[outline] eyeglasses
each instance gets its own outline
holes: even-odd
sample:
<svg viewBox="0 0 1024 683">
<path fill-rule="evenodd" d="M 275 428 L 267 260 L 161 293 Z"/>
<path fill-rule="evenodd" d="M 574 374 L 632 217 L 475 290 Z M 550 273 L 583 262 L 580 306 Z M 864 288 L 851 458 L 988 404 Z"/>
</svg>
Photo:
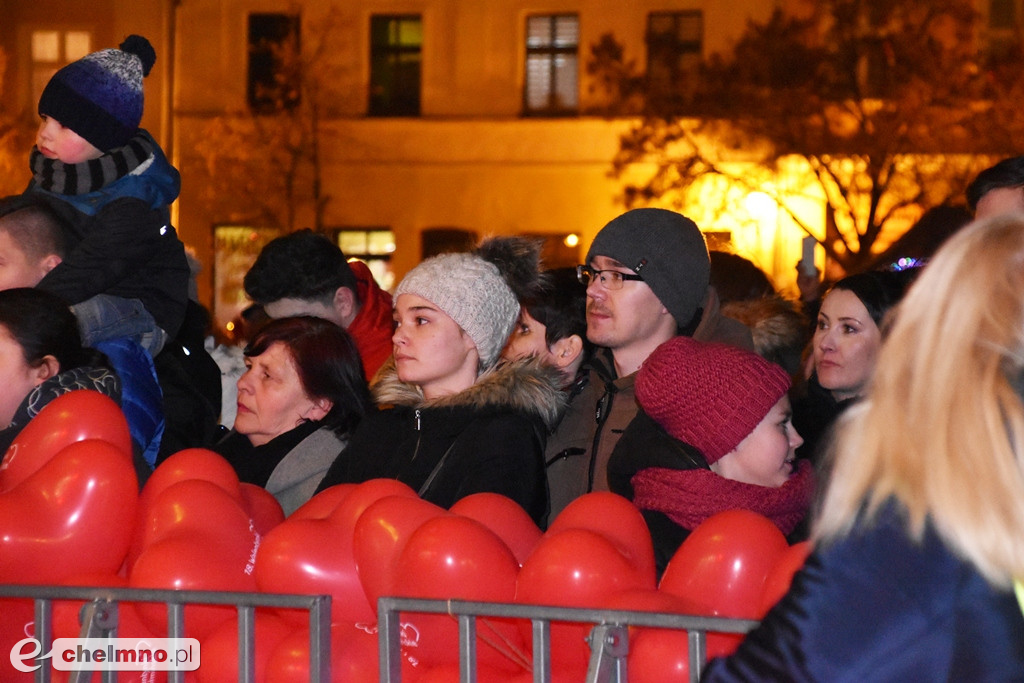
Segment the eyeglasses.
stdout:
<svg viewBox="0 0 1024 683">
<path fill-rule="evenodd" d="M 615 270 L 598 270 L 586 265 L 577 265 L 577 277 L 580 283 L 589 286 L 596 278 L 605 289 L 612 290 L 618 290 L 622 288 L 624 281 L 644 281 L 640 275 L 620 272 Z"/>
</svg>

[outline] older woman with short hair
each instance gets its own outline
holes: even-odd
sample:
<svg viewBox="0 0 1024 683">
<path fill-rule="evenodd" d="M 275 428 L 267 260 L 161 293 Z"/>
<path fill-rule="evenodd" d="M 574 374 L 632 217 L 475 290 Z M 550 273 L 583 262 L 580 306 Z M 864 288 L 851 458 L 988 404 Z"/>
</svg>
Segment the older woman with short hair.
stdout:
<svg viewBox="0 0 1024 683">
<path fill-rule="evenodd" d="M 302 316 L 271 321 L 255 335 L 245 350 L 246 371 L 238 381 L 238 408 L 233 430 L 213 448 L 230 462 L 242 481 L 263 486 L 274 495 L 288 515 L 310 498 L 330 465 L 347 444 L 349 435 L 366 412 L 369 405 L 369 394 L 359 354 L 349 334 L 334 323 L 318 318 Z"/>
</svg>

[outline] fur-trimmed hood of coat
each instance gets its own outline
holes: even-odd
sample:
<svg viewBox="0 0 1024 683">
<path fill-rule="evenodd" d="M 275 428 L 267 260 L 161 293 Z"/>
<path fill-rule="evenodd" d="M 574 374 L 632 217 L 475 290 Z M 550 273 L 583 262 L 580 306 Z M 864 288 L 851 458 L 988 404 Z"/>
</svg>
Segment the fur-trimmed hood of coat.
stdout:
<svg viewBox="0 0 1024 683">
<path fill-rule="evenodd" d="M 502 408 L 539 417 L 550 431 L 557 424 L 566 403 L 566 395 L 560 388 L 562 379 L 559 371 L 536 358 L 501 362 L 480 374 L 474 384 L 461 392 L 433 399 L 426 399 L 418 386 L 400 381 L 393 358 L 388 360 L 377 375 L 371 389 L 374 400 L 379 405 L 398 405 L 416 408 L 439 408 L 459 406 L 478 408 Z"/>
</svg>

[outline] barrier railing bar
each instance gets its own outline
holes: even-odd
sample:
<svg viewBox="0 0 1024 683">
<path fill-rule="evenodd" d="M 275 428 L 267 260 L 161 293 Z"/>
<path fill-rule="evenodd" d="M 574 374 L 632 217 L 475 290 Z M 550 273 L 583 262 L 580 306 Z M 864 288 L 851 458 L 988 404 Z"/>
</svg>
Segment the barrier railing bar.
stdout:
<svg viewBox="0 0 1024 683">
<path fill-rule="evenodd" d="M 550 632 L 550 622 L 543 619 L 532 619 L 533 667 L 534 683 L 551 683 Z"/>
<path fill-rule="evenodd" d="M 378 616 L 378 646 L 380 674 L 380 683 L 399 683 L 401 675 L 401 644 L 400 617 L 397 609 L 386 609 L 384 605 L 386 599 L 382 597 L 379 601 Z"/>
<path fill-rule="evenodd" d="M 48 643 L 52 641 L 52 604 L 50 600 L 38 600 L 34 602 L 34 615 L 36 636 L 41 642 Z M 40 666 L 35 673 L 35 681 L 38 683 L 50 683 L 51 679 L 51 674 L 48 666 Z"/>
<path fill-rule="evenodd" d="M 467 683 L 477 683 L 477 678 L 476 664 L 477 660 L 476 635 L 476 616 L 463 614 L 458 616 L 459 628 L 459 639 L 460 681 Z"/>
<path fill-rule="evenodd" d="M 184 616 L 184 602 L 167 602 L 168 637 L 173 638 L 180 638 L 184 636 L 185 619 Z M 184 683 L 184 672 L 178 671 L 170 671 L 168 674 L 169 683 Z"/>
<path fill-rule="evenodd" d="M 331 679 L 331 600 L 330 596 L 318 596 L 310 607 L 309 621 L 310 645 L 310 683 L 330 683 Z"/>
<path fill-rule="evenodd" d="M 531 620 L 533 628 L 534 683 L 551 683 L 550 646 L 550 621 L 595 623 L 591 633 L 591 657 L 586 680 L 620 683 L 626 680 L 626 655 L 628 651 L 628 626 L 687 630 L 688 634 L 690 673 L 690 681 L 697 681 L 706 662 L 706 632 L 715 632 L 744 634 L 759 624 L 755 620 L 633 611 L 452 600 L 432 600 L 413 598 L 383 597 L 378 600 L 379 650 L 381 657 L 381 683 L 398 683 L 401 679 L 400 612 L 457 615 L 460 625 L 460 683 L 475 683 L 476 660 L 475 641 L 463 632 L 464 620 L 484 616 Z"/>
<path fill-rule="evenodd" d="M 270 593 L 242 593 L 226 591 L 210 591 L 134 588 L 121 588 L 86 586 L 66 586 L 15 584 L 2 584 L 0 588 L 0 598 L 20 598 L 54 600 L 79 600 L 88 601 L 98 599 L 123 602 L 182 603 L 195 603 L 213 605 L 269 607 L 308 609 L 320 599 L 327 596 Z"/>
<path fill-rule="evenodd" d="M 252 683 L 255 676 L 255 607 L 305 609 L 309 611 L 310 643 L 310 683 L 330 683 L 330 629 L 331 597 L 327 595 L 312 595 L 157 589 L 15 584 L 0 584 L 0 599 L 19 598 L 32 599 L 34 607 L 35 637 L 42 645 L 41 655 L 52 647 L 52 601 L 84 601 L 81 638 L 102 635 L 117 637 L 118 602 L 164 603 L 167 610 L 168 638 L 181 638 L 184 634 L 184 612 L 186 603 L 235 606 L 239 614 L 239 680 Z M 33 677 L 34 683 L 51 683 L 51 671 L 49 661 L 36 659 L 40 665 Z M 184 683 L 184 671 L 167 671 L 168 683 Z M 91 678 L 93 672 L 71 671 L 70 683 Z M 105 683 L 117 683 L 117 671 L 104 671 L 100 679 Z"/>
<path fill-rule="evenodd" d="M 497 603 L 455 600 L 432 600 L 415 598 L 381 597 L 378 602 L 378 615 L 384 610 L 403 612 L 470 614 L 477 616 L 490 616 L 529 620 L 536 619 L 591 623 L 626 624 L 636 626 L 670 628 L 744 634 L 756 626 L 759 621 L 733 618 L 608 609 L 564 607 L 514 603 Z"/>
<path fill-rule="evenodd" d="M 255 608 L 251 606 L 239 606 L 238 611 L 238 673 L 239 683 L 254 683 L 255 675 Z"/>
<path fill-rule="evenodd" d="M 692 631 L 688 633 L 688 648 L 689 670 L 694 673 L 691 677 L 700 678 L 707 661 L 707 651 L 706 634 Z"/>
</svg>

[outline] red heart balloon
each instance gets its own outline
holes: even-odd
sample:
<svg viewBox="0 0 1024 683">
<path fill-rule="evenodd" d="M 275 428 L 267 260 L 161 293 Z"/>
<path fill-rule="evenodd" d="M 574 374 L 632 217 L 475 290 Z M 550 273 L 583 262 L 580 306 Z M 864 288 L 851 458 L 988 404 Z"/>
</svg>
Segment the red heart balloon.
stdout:
<svg viewBox="0 0 1024 683">
<path fill-rule="evenodd" d="M 788 591 L 793 577 L 803 566 L 813 547 L 809 540 L 792 545 L 783 552 L 769 572 L 765 582 L 760 604 L 758 618 L 762 618 Z"/>
<path fill-rule="evenodd" d="M 338 683 L 374 682 L 379 679 L 379 654 L 376 628 L 335 621 L 331 628 L 331 682 Z M 309 638 L 308 629 L 297 629 L 274 649 L 267 667 L 268 680 L 274 683 L 307 683 L 312 679 L 310 674 Z M 402 659 L 401 681 L 415 681 L 415 670 L 407 660 Z"/>
<path fill-rule="evenodd" d="M 736 509 L 716 514 L 699 524 L 677 550 L 667 566 L 659 586 L 661 590 L 680 596 L 691 603 L 695 614 L 753 619 L 758 618 L 762 593 L 768 573 L 788 547 L 784 536 L 775 524 L 765 517 L 751 511 Z"/>
<path fill-rule="evenodd" d="M 667 629 L 639 629 L 631 638 L 629 652 L 627 658 L 627 665 L 630 683 L 689 683 L 689 656 L 688 635 L 686 631 Z"/>
<path fill-rule="evenodd" d="M 71 443 L 16 486 L 0 495 L 0 583 L 56 583 L 73 573 L 106 572 L 115 573 L 125 558 L 133 526 L 125 521 L 135 519 L 138 496 L 137 480 L 131 463 L 117 447 L 105 441 L 91 439 Z"/>
<path fill-rule="evenodd" d="M 443 508 L 413 496 L 386 496 L 369 505 L 356 522 L 353 534 L 353 557 L 357 568 L 359 579 L 369 603 L 375 614 L 379 598 L 389 594 L 395 584 L 395 572 L 401 552 L 413 532 L 428 520 L 448 513 Z"/>
<path fill-rule="evenodd" d="M 224 479 L 190 478 L 184 472 L 161 477 L 147 497 L 147 507 L 136 536 L 136 545 L 140 550 L 128 573 L 129 586 L 136 587 L 190 590 L 256 591 L 255 562 L 261 538 L 242 503 L 242 497 L 234 474 Z M 185 608 L 186 636 L 202 638 L 236 611 L 230 607 L 208 606 L 189 606 Z M 166 623 L 166 610 L 160 605 L 144 604 L 139 607 L 140 614 L 149 628 L 159 633 Z M 197 468 L 200 476 L 224 472 L 209 456 L 217 454 L 199 452 L 188 456 L 203 464 L 210 464 L 212 469 Z"/>
<path fill-rule="evenodd" d="M 247 538 L 226 538 L 223 534 L 209 535 L 199 531 L 188 531 L 165 537 L 147 546 L 134 565 L 129 576 L 129 586 L 136 588 L 158 588 L 162 589 L 255 592 L 257 588 L 252 572 L 251 558 L 255 553 L 255 536 L 250 532 Z M 233 606 L 190 605 L 184 609 L 185 637 L 203 639 L 222 623 L 237 613 Z M 155 633 L 166 633 L 166 608 L 161 604 L 140 603 L 138 609 L 140 616 L 148 628 Z"/>
<path fill-rule="evenodd" d="M 16 683 L 32 683 L 35 679 L 33 673 L 25 673 L 14 669 L 10 655 L 15 644 L 26 638 L 32 638 L 35 634 L 34 609 L 32 599 L 0 599 L 0 656 L 0 681 Z M 20 652 L 26 655 L 34 650 L 26 645 Z M 33 666 L 34 662 L 26 661 L 27 666 Z"/>
<path fill-rule="evenodd" d="M 451 514 L 430 518 L 411 534 L 398 559 L 391 593 L 400 596 L 434 599 L 455 599 L 490 602 L 513 602 L 519 565 L 511 551 L 500 538 L 478 521 Z M 406 632 L 417 634 L 403 643 L 411 658 L 426 665 L 458 662 L 458 623 L 448 615 L 402 614 Z M 483 619 L 478 621 L 478 662 L 511 671 L 518 668 L 517 660 L 509 655 L 509 639 L 517 639 L 518 627 L 499 620 Z M 523 645 L 513 640 L 511 650 L 522 653 Z"/>
<path fill-rule="evenodd" d="M 72 443 L 87 440 L 98 440 L 110 443 L 131 465 L 132 451 L 131 438 L 125 418 L 119 406 L 109 397 L 92 390 L 75 390 L 55 398 L 36 415 L 15 438 L 0 464 L 0 493 L 11 490 L 38 470 L 54 456 Z"/>
<path fill-rule="evenodd" d="M 483 524 L 501 538 L 512 551 L 520 565 L 525 561 L 542 537 L 542 532 L 525 510 L 513 500 L 505 496 L 489 492 L 482 492 L 467 496 L 459 500 L 450 508 L 450 512 L 473 519 Z"/>
<path fill-rule="evenodd" d="M 243 507 L 251 518 L 258 533 L 263 537 L 286 518 L 280 504 L 274 496 L 264 488 L 247 482 L 240 482 L 239 486 L 242 497 Z"/>
<path fill-rule="evenodd" d="M 414 490 L 407 485 L 397 480 L 391 479 L 374 479 L 357 485 L 349 494 L 342 499 L 329 516 L 332 522 L 349 531 L 353 530 L 357 520 L 370 505 L 382 498 L 388 496 L 402 496 L 410 498 L 419 498 Z"/>
<path fill-rule="evenodd" d="M 201 642 L 201 665 L 196 672 L 200 683 L 220 683 L 239 680 L 238 641 L 238 618 L 231 618 L 222 623 Z M 259 683 L 275 683 L 276 679 L 267 675 L 268 663 L 275 649 L 297 628 L 266 610 L 257 609 L 255 614 L 254 635 L 255 654 L 254 661 L 254 682 Z"/>
<path fill-rule="evenodd" d="M 579 497 L 566 506 L 548 528 L 548 533 L 570 528 L 588 529 L 601 534 L 610 539 L 644 576 L 649 576 L 652 583 L 656 580 L 656 568 L 652 540 L 647 526 L 640 511 L 625 497 L 606 491 L 589 493 Z"/>
<path fill-rule="evenodd" d="M 318 493 L 292 513 L 288 519 L 322 519 L 328 517 L 340 503 L 344 499 L 356 488 L 358 484 L 338 484 Z"/>
<path fill-rule="evenodd" d="M 523 565 L 518 576 L 516 603 L 595 608 L 604 605 L 613 594 L 628 590 L 654 590 L 654 577 L 650 572 L 638 568 L 620 549 L 615 542 L 599 532 L 580 528 L 568 528 L 558 531 L 548 531 Z M 583 678 L 590 652 L 585 640 L 592 626 L 566 622 L 553 622 L 551 626 L 551 655 L 553 664 Z"/>
<path fill-rule="evenodd" d="M 191 448 L 179 451 L 161 462 L 147 480 L 140 495 L 140 504 L 144 513 L 155 497 L 168 487 L 185 480 L 201 480 L 210 482 L 221 488 L 230 496 L 240 502 L 242 501 L 237 474 L 227 460 L 215 452 L 200 448 Z"/>
<path fill-rule="evenodd" d="M 416 499 L 416 494 L 406 485 L 396 480 L 378 479 L 359 484 L 342 495 L 327 490 L 318 495 L 330 494 L 332 499 L 337 496 L 337 503 L 326 517 L 308 518 L 314 513 L 311 507 L 302 513 L 298 511 L 277 527 L 263 540 L 257 564 L 257 582 L 261 591 L 332 595 L 332 619 L 341 621 L 374 623 L 376 619 L 375 608 L 368 601 L 359 577 L 354 555 L 353 538 L 356 521 L 366 509 L 382 496 L 402 495 Z M 317 501 L 321 515 L 329 506 Z M 282 613 L 296 619 L 297 612 L 291 611 Z"/>
<path fill-rule="evenodd" d="M 288 519 L 273 530 L 263 539 L 256 564 L 256 578 L 259 591 L 272 593 L 327 594 L 332 595 L 332 620 L 375 623 L 376 615 L 367 600 L 359 579 L 352 553 L 352 532 L 339 527 L 326 519 Z M 288 609 L 281 614 L 296 622 L 309 623 L 306 613 Z"/>
<path fill-rule="evenodd" d="M 136 527 L 140 530 L 134 535 L 126 563 L 128 567 L 132 567 L 143 548 L 144 539 L 142 531 L 149 523 L 150 512 L 155 501 L 167 488 L 186 481 L 203 481 L 219 488 L 224 494 L 237 503 L 240 509 L 244 505 L 237 475 L 229 463 L 221 455 L 206 449 L 193 448 L 180 451 L 170 456 L 157 466 L 146 482 L 139 496 L 139 507 Z M 211 527 L 215 526 L 215 521 L 211 518 L 204 522 Z M 178 498 L 177 502 L 187 505 L 189 500 Z"/>
</svg>

